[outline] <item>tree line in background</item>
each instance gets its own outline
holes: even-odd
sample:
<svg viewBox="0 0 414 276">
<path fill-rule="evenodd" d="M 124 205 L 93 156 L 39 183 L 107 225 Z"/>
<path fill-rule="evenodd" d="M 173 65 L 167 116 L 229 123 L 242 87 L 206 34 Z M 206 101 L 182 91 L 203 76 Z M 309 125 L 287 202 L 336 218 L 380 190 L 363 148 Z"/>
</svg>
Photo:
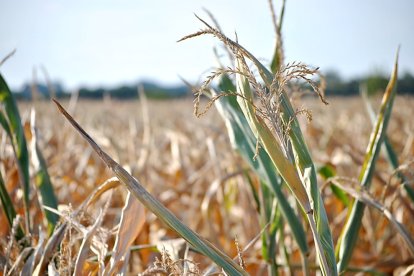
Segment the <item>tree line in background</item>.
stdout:
<svg viewBox="0 0 414 276">
<path fill-rule="evenodd" d="M 117 99 L 129 99 L 138 98 L 139 95 L 137 87 L 142 87 L 148 98 L 161 99 L 184 97 L 192 95 L 191 90 L 188 86 L 184 85 L 170 86 L 163 86 L 153 82 L 146 81 L 133 85 L 125 85 L 113 88 L 81 88 L 75 92 L 79 93 L 79 98 L 90 99 L 101 99 L 107 96 Z M 372 74 L 365 77 L 356 78 L 349 80 L 343 80 L 338 72 L 330 71 L 325 74 L 326 86 L 325 94 L 329 96 L 353 96 L 359 94 L 362 86 L 370 95 L 384 90 L 388 82 L 388 75 L 381 73 Z M 34 97 L 43 98 L 55 97 L 60 98 L 70 97 L 73 91 L 66 91 L 62 85 L 58 83 L 48 84 L 36 84 L 38 85 L 28 84 L 24 85 L 21 90 L 14 91 L 17 99 L 22 100 L 30 100 Z M 407 94 L 414 95 L 414 77 L 410 72 L 406 72 L 399 78 L 397 88 L 399 94 Z"/>
<path fill-rule="evenodd" d="M 338 73 L 334 71 L 330 71 L 325 74 L 326 85 L 326 89 L 325 91 L 327 95 L 351 96 L 359 94 L 362 85 L 369 94 L 373 94 L 384 91 L 389 79 L 388 75 L 384 73 L 379 73 L 371 74 L 365 77 L 355 78 L 348 81 L 344 81 Z M 404 72 L 398 80 L 397 86 L 398 94 L 409 94 L 414 95 L 414 76 L 409 72 Z"/>
<path fill-rule="evenodd" d="M 190 94 L 190 92 L 186 85 L 170 86 L 163 86 L 153 82 L 141 82 L 134 85 L 124 85 L 112 88 L 103 88 L 105 87 L 92 88 L 82 87 L 74 91 L 67 91 L 60 83 L 38 84 L 35 85 L 31 84 L 25 84 L 20 91 L 13 91 L 17 100 L 31 100 L 34 98 L 48 98 L 52 97 L 59 98 L 68 98 L 74 93 L 78 93 L 79 98 L 88 99 L 102 99 L 109 96 L 109 97 L 117 99 L 131 99 L 138 98 L 139 94 L 138 91 L 138 87 L 141 87 L 148 97 L 158 99 L 185 97 Z"/>
</svg>

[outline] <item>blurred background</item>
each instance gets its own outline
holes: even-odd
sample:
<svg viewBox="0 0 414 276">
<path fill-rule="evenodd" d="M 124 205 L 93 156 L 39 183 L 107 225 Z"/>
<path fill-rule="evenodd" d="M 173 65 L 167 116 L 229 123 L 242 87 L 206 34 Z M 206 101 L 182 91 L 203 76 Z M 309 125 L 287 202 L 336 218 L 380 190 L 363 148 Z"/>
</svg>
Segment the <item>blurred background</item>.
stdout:
<svg viewBox="0 0 414 276">
<path fill-rule="evenodd" d="M 0 69 L 14 92 L 29 92 L 32 81 L 42 84 L 48 74 L 57 91 L 71 92 L 77 90 L 84 94 L 95 92 L 100 96 L 103 92 L 136 94 L 136 84 L 143 83 L 146 89 L 177 95 L 186 94 L 186 89 L 179 76 L 193 83 L 198 81 L 201 74 L 215 66 L 212 48 L 218 45 L 215 40 L 208 37 L 177 43 L 179 38 L 203 28 L 203 24 L 195 18 L 194 13 L 209 21 L 204 7 L 214 15 L 227 35 L 234 39 L 236 31 L 240 43 L 257 56 L 269 59 L 273 53 L 275 37 L 267 1 L 228 0 L 138 1 L 60 1 L 56 0 L 12 1 L 0 0 L 1 11 L 0 22 L 0 59 L 16 49 L 16 53 Z M 320 68 L 338 94 L 351 94 L 356 91 L 361 78 L 377 77 L 386 83 L 397 47 L 401 44 L 400 65 L 400 78 L 405 80 L 399 90 L 411 90 L 410 85 L 414 86 L 414 37 L 412 33 L 414 25 L 414 2 L 410 0 L 387 1 L 383 0 L 351 1 L 334 1 L 324 0 L 306 1 L 287 1 L 282 35 L 284 39 L 286 62 L 300 61 Z"/>
</svg>

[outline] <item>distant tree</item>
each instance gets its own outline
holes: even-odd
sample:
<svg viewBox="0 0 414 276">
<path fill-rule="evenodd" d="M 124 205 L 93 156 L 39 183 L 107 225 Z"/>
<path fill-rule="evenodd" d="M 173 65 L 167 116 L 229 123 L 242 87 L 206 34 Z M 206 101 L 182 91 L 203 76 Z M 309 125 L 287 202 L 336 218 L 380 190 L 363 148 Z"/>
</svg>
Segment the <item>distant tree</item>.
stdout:
<svg viewBox="0 0 414 276">
<path fill-rule="evenodd" d="M 404 94 L 409 94 L 414 95 L 414 76 L 409 72 L 405 72 L 398 82 L 398 92 Z"/>
<path fill-rule="evenodd" d="M 109 95 L 114 98 L 121 99 L 127 99 L 136 98 L 138 97 L 137 90 L 136 86 L 122 86 L 117 88 L 116 88 L 109 91 Z"/>
<path fill-rule="evenodd" d="M 343 84 L 342 78 L 341 77 L 338 71 L 334 70 L 328 70 L 324 75 L 324 76 L 326 83 L 326 89 L 325 93 L 328 95 L 338 94 L 338 90 Z"/>
<path fill-rule="evenodd" d="M 384 75 L 386 74 L 380 73 L 376 73 L 368 76 L 363 82 L 366 87 L 368 95 L 371 95 L 383 92 L 385 89 L 388 83 L 388 77 Z"/>
<path fill-rule="evenodd" d="M 332 70 L 328 70 L 324 75 L 325 79 L 327 83 L 327 87 L 333 88 L 343 83 L 342 77 L 341 77 L 339 72 L 331 69 Z"/>
<path fill-rule="evenodd" d="M 104 94 L 106 90 L 102 88 L 94 89 L 83 88 L 79 89 L 79 96 L 80 98 L 97 99 L 102 99 Z"/>
<path fill-rule="evenodd" d="M 188 87 L 184 85 L 172 86 L 163 86 L 155 82 L 149 81 L 142 81 L 141 83 L 121 86 L 109 89 L 105 88 L 79 88 L 79 98 L 97 99 L 101 99 L 106 95 L 118 99 L 134 99 L 138 98 L 137 88 L 140 84 L 143 87 L 147 97 L 155 99 L 164 99 L 191 96 L 192 94 Z M 351 96 L 358 95 L 360 86 L 364 86 L 367 90 L 368 94 L 373 94 L 384 91 L 389 80 L 389 76 L 380 70 L 376 70 L 368 76 L 346 80 L 343 79 L 338 71 L 334 70 L 329 70 L 324 73 L 326 84 L 326 95 Z M 45 84 L 41 83 L 34 86 L 30 83 L 26 83 L 20 90 L 14 91 L 17 99 L 22 100 L 32 100 L 32 89 L 34 89 L 40 98 L 50 98 L 50 88 Z M 405 72 L 400 74 L 398 81 L 397 88 L 399 94 L 409 94 L 414 95 L 414 75 L 410 72 Z M 55 91 L 55 96 L 59 98 L 71 96 L 64 89 L 63 85 L 58 82 L 51 82 Z M 311 87 L 303 87 L 309 89 Z"/>
<path fill-rule="evenodd" d="M 354 95 L 358 93 L 358 88 L 360 80 L 359 79 L 355 79 L 348 81 L 344 81 L 340 74 L 337 71 L 333 70 L 328 70 L 324 75 L 326 82 L 327 86 L 326 87 L 326 94 L 329 95 L 333 95 L 350 96 Z"/>
</svg>

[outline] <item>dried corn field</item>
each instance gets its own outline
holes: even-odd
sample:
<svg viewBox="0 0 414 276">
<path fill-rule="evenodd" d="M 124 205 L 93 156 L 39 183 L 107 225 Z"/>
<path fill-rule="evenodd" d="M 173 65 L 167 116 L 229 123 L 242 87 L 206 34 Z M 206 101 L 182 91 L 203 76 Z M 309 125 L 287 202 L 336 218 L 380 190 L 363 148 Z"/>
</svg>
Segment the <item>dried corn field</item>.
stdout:
<svg viewBox="0 0 414 276">
<path fill-rule="evenodd" d="M 260 190 L 260 180 L 232 147 L 223 121 L 214 107 L 201 118 L 194 117 L 191 99 L 164 101 L 115 101 L 108 99 L 102 102 L 95 101 L 63 102 L 68 111 L 102 148 L 106 152 L 141 182 L 146 189 L 157 198 L 185 224 L 239 262 L 243 264 L 250 275 L 267 275 L 267 264 L 262 255 L 262 233 L 268 226 L 259 211 L 258 200 L 252 190 Z M 56 272 L 63 275 L 79 272 L 84 274 L 101 272 L 109 268 L 109 257 L 120 229 L 124 231 L 126 259 L 118 260 L 123 272 L 132 274 L 155 275 L 200 274 L 211 266 L 212 262 L 188 245 L 139 203 L 134 205 L 128 219 L 120 223 L 127 192 L 87 143 L 77 134 L 52 103 L 46 102 L 18 103 L 29 142 L 33 133 L 30 129 L 30 119 L 35 117 L 38 145 L 45 158 L 52 185 L 58 200 L 60 223 L 67 223 L 59 250 L 49 252 L 45 249 L 47 240 L 36 188 L 31 194 L 32 246 L 38 253 L 32 262 L 32 272 L 42 255 L 54 260 L 48 268 L 49 274 Z M 298 116 L 307 143 L 315 163 L 319 168 L 328 167 L 337 175 L 336 181 L 358 193 L 357 178 L 362 165 L 372 126 L 361 98 L 331 98 L 327 107 L 314 98 L 299 99 L 295 105 L 312 111 L 313 120 L 308 123 L 304 116 Z M 399 233 L 381 211 L 366 207 L 358 242 L 348 270 L 352 273 L 402 273 L 414 260 Z M 394 172 L 382 153 L 378 160 L 369 195 L 389 210 L 398 221 L 404 225 L 412 238 L 414 231 L 414 206 L 401 188 Z M 414 99 L 397 97 L 387 134 L 398 155 L 402 172 L 412 183 L 414 167 Z M 5 132 L 0 132 L 1 172 L 18 214 L 25 214 L 17 169 L 11 145 Z M 276 237 L 276 261 L 280 273 L 299 272 L 301 268 L 300 252 L 287 223 Z M 334 195 L 330 184 L 319 174 L 318 181 L 335 243 L 338 239 L 347 215 L 347 209 L 343 202 Z M 4 213 L 0 211 L 1 265 L 17 272 L 28 268 L 28 262 L 18 260 L 22 255 L 14 241 Z M 304 224 L 310 251 L 310 267 L 313 274 L 318 270 L 310 227 Z M 283 191 L 296 212 L 302 212 L 285 186 Z"/>
</svg>

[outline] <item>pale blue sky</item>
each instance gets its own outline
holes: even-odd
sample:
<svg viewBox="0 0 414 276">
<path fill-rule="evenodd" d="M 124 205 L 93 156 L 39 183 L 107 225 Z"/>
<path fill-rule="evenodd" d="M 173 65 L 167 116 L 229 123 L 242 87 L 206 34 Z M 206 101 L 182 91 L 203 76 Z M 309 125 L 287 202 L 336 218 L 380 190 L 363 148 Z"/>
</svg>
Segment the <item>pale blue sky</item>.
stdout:
<svg viewBox="0 0 414 276">
<path fill-rule="evenodd" d="M 17 52 L 0 70 L 12 87 L 19 87 L 22 83 L 31 79 L 33 68 L 42 65 L 46 67 L 52 79 L 60 80 L 66 87 L 73 88 L 83 85 L 87 86 L 130 84 L 143 79 L 157 80 L 167 84 L 180 83 L 179 75 L 194 82 L 201 73 L 215 65 L 212 47 L 219 44 L 210 36 L 176 44 L 179 38 L 200 29 L 203 25 L 193 16 L 194 12 L 207 20 L 203 7 L 213 12 L 228 36 L 233 37 L 236 30 L 239 42 L 259 58 L 269 59 L 273 51 L 274 35 L 267 0 L 209 0 L 155 1 L 123 0 L 118 1 L 100 0 L 71 1 L 57 0 L 0 0 L 0 60 L 16 47 Z M 301 61 L 319 67 L 323 70 L 336 69 L 345 77 L 351 77 L 381 68 L 387 72 L 391 68 L 397 46 L 401 43 L 400 67 L 402 71 L 410 70 L 414 74 L 414 0 L 351 0 L 345 1 L 323 0 L 287 0 L 286 12 L 283 32 L 287 61 Z M 42 74 L 38 69 L 38 79 L 42 80 Z"/>
</svg>

